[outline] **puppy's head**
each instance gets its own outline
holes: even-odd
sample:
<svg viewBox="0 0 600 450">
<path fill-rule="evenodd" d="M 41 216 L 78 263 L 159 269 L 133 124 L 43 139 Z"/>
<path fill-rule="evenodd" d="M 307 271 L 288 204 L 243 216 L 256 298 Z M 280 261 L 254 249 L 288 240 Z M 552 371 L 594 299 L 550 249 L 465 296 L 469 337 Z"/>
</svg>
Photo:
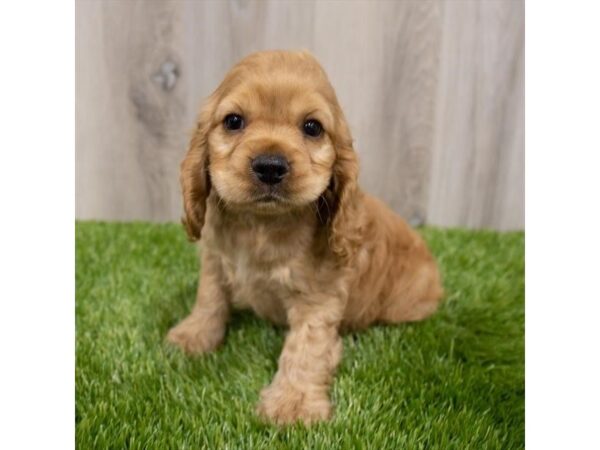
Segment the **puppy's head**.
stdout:
<svg viewBox="0 0 600 450">
<path fill-rule="evenodd" d="M 210 189 L 214 189 L 222 204 L 227 208 L 247 211 L 254 214 L 280 214 L 312 204 L 324 222 L 334 222 L 334 215 L 343 214 L 344 205 L 356 188 L 358 167 L 349 130 L 333 89 L 319 63 L 307 52 L 270 51 L 252 54 L 235 66 L 204 105 L 186 157 L 182 164 L 182 183 L 186 216 L 184 222 L 191 239 L 198 239 L 203 225 L 206 198 Z"/>
</svg>

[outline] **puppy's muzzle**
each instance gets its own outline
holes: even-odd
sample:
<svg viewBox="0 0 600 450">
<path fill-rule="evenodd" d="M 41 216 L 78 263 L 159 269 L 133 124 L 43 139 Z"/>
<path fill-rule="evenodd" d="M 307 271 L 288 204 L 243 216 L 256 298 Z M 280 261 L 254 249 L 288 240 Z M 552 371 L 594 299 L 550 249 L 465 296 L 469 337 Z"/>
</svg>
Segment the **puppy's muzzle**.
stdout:
<svg viewBox="0 0 600 450">
<path fill-rule="evenodd" d="M 289 164 L 284 156 L 275 154 L 263 154 L 258 156 L 251 161 L 251 168 L 261 182 L 271 186 L 281 182 L 289 172 Z"/>
</svg>

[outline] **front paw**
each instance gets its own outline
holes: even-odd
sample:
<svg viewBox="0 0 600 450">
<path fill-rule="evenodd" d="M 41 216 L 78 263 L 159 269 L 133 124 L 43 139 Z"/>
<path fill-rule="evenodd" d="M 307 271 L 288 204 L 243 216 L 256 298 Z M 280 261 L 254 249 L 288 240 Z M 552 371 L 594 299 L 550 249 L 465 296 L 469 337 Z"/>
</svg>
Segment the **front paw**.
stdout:
<svg viewBox="0 0 600 450">
<path fill-rule="evenodd" d="M 302 391 L 287 384 L 272 384 L 262 390 L 259 403 L 257 407 L 257 413 L 262 417 L 278 424 L 291 424 L 299 421 L 307 425 L 317 422 L 327 420 L 331 417 L 332 409 L 331 404 L 328 398 L 327 394 L 314 393 L 309 389 Z"/>
<path fill-rule="evenodd" d="M 210 319 L 208 318 L 192 314 L 185 319 L 169 331 L 166 338 L 168 342 L 179 347 L 188 354 L 199 354 L 209 352 L 215 349 L 222 342 L 224 334 L 224 327 L 219 324 L 211 323 Z"/>
</svg>

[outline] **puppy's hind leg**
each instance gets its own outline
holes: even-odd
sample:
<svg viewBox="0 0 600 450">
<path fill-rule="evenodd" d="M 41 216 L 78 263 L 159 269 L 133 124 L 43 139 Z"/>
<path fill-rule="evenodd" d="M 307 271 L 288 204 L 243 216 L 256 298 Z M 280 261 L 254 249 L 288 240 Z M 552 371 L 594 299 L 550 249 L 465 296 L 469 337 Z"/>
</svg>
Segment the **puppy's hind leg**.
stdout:
<svg viewBox="0 0 600 450">
<path fill-rule="evenodd" d="M 395 291 L 383 308 L 379 318 L 380 322 L 391 323 L 410 322 L 423 320 L 433 314 L 436 310 L 443 296 L 443 291 L 438 270 L 434 262 L 428 262 L 416 271 L 415 276 L 404 286 Z"/>
<path fill-rule="evenodd" d="M 178 346 L 188 354 L 198 354 L 212 351 L 223 341 L 230 312 L 230 305 L 222 286 L 218 261 L 212 261 L 210 257 L 204 255 L 196 302 L 191 314 L 170 330 L 167 336 L 167 341 Z"/>
</svg>

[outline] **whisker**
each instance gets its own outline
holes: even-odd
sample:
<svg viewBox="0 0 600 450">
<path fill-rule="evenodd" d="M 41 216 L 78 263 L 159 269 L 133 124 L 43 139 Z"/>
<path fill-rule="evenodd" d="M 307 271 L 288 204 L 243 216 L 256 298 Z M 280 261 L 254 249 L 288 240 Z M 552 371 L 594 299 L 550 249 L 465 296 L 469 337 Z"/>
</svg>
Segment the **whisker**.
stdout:
<svg viewBox="0 0 600 450">
<path fill-rule="evenodd" d="M 312 204 L 311 202 L 311 207 L 314 208 L 315 211 L 318 217 L 320 222 L 323 223 L 323 220 L 320 213 L 319 209 L 318 204 Z"/>
<path fill-rule="evenodd" d="M 223 198 L 219 196 L 218 198 L 217 205 L 217 209 L 221 210 L 219 211 L 224 211 L 225 202 Z"/>
<path fill-rule="evenodd" d="M 322 198 L 325 204 L 326 205 L 328 218 L 331 218 L 331 211 L 326 197 L 324 196 L 320 197 Z"/>
</svg>

